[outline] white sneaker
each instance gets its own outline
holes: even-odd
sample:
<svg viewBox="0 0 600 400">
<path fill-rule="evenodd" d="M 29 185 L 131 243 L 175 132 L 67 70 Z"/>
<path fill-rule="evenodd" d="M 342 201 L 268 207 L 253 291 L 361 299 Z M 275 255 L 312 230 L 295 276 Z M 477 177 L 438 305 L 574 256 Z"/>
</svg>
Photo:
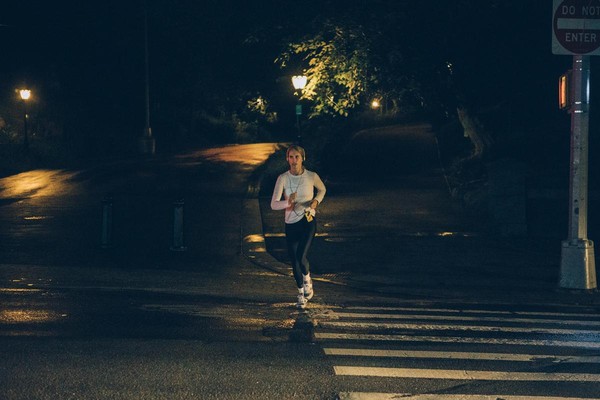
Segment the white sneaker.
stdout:
<svg viewBox="0 0 600 400">
<path fill-rule="evenodd" d="M 314 293 L 313 288 L 312 281 L 308 281 L 310 282 L 305 282 L 303 285 L 303 292 L 304 296 L 307 301 L 311 299 L 313 297 Z"/>
<path fill-rule="evenodd" d="M 303 294 L 299 294 L 297 298 L 296 308 L 304 309 L 305 308 L 308 301 Z"/>
</svg>

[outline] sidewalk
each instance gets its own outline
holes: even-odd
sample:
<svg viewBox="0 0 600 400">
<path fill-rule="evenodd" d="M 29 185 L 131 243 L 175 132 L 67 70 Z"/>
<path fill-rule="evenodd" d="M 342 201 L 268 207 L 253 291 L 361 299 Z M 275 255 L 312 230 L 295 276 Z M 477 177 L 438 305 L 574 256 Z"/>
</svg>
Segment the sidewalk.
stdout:
<svg viewBox="0 0 600 400">
<path fill-rule="evenodd" d="M 513 238 L 497 237 L 487 234 L 477 219 L 465 214 L 449 195 L 441 171 L 423 173 L 411 173 L 389 179 L 369 180 L 352 176 L 330 176 L 326 179 L 327 195 L 318 212 L 318 232 L 310 252 L 311 268 L 315 279 L 354 288 L 358 291 L 392 297 L 442 301 L 447 300 L 530 304 L 585 305 L 600 306 L 600 294 L 596 291 L 577 291 L 565 290 L 558 288 L 561 238 Z M 290 274 L 285 247 L 282 216 L 270 210 L 270 198 L 263 193 L 262 197 L 246 199 L 242 212 L 242 252 L 248 259 L 265 268 L 284 274 Z"/>
</svg>

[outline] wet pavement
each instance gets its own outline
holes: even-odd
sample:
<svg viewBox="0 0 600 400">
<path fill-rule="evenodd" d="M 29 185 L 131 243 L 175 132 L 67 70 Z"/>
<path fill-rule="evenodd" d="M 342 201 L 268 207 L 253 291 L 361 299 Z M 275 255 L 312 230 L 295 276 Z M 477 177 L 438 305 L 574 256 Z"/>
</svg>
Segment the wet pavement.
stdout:
<svg viewBox="0 0 600 400">
<path fill-rule="evenodd" d="M 373 132 L 356 136 L 339 159 L 346 160 L 340 167 L 334 168 L 324 177 L 328 192 L 318 211 L 318 232 L 309 256 L 313 273 L 317 279 L 351 287 L 362 291 L 395 297 L 437 300 L 484 301 L 539 304 L 599 304 L 600 297 L 597 291 L 562 290 L 558 287 L 561 239 L 557 237 L 504 237 L 490 233 L 488 222 L 480 216 L 470 214 L 451 196 L 438 155 L 434 136 L 428 125 L 415 125 L 405 130 Z M 281 214 L 270 210 L 270 193 L 264 186 L 259 198 L 246 200 L 244 221 L 252 226 L 247 233 L 262 231 L 263 235 L 254 236 L 246 241 L 245 254 L 259 264 L 284 274 L 289 274 Z M 264 180 L 263 186 L 272 183 Z"/>
<path fill-rule="evenodd" d="M 267 341 L 294 326 L 289 314 L 295 312 L 281 275 L 261 270 L 240 255 L 241 204 L 246 193 L 249 174 L 277 148 L 278 144 L 259 144 L 209 149 L 169 158 L 126 160 L 77 171 L 36 170 L 0 180 L 0 197 L 3 201 L 0 217 L 0 292 L 4 304 L 0 312 L 0 335 L 16 336 L 115 337 L 193 338 L 210 340 L 241 337 Z M 106 247 L 102 245 L 104 200 L 109 197 L 112 205 L 112 236 Z M 175 247 L 175 204 L 184 199 L 184 220 L 181 229 L 185 250 Z M 261 334 L 265 326 L 272 331 L 271 337 Z M 229 310 L 223 315 L 214 315 L 214 309 Z M 239 316 L 239 310 L 246 310 L 244 316 Z"/>
<path fill-rule="evenodd" d="M 400 379 L 336 376 L 332 358 L 322 352 L 322 332 L 338 318 L 335 312 L 362 309 L 425 314 L 445 312 L 507 314 L 551 311 L 568 322 L 571 314 L 595 315 L 598 311 L 598 292 L 570 292 L 556 289 L 560 239 L 502 238 L 486 234 L 484 222 L 468 214 L 450 197 L 442 169 L 437 161 L 434 137 L 427 127 L 413 126 L 366 139 L 360 134 L 344 154 L 350 158 L 324 175 L 329 191 L 318 213 L 319 233 L 310 254 L 317 292 L 304 312 L 293 307 L 296 293 L 284 249 L 283 214 L 269 210 L 272 175 L 266 164 L 255 169 L 282 145 L 262 144 L 210 149 L 170 158 L 123 161 L 80 171 L 35 171 L 0 182 L 0 340 L 0 386 L 6 399 L 104 398 L 135 399 L 339 398 L 338 393 L 357 391 L 431 393 L 457 386 L 442 379 Z M 408 342 L 397 345 L 405 349 L 435 349 L 438 344 L 417 330 L 431 330 L 430 323 L 416 323 L 416 336 L 405 332 L 407 323 L 394 323 L 390 329 L 395 336 L 402 332 Z M 185 251 L 172 251 L 174 203 L 185 198 Z M 110 247 L 100 247 L 102 206 L 107 195 L 113 200 L 114 236 Z M 527 390 L 510 381 L 497 392 L 546 393 L 546 385 Z M 577 387 L 560 382 L 560 388 L 550 388 L 549 392 L 574 393 Z M 532 321 L 533 338 L 545 339 Z M 354 321 L 355 327 L 339 327 L 341 335 L 363 323 Z M 593 332 L 584 345 L 598 345 Z M 450 346 L 463 351 L 465 343 L 458 341 Z M 494 391 L 487 383 L 471 388 Z M 582 393 L 597 394 L 593 384 Z M 469 330 L 453 322 L 449 328 Z M 504 339 L 514 339 L 515 333 L 509 332 Z"/>
</svg>

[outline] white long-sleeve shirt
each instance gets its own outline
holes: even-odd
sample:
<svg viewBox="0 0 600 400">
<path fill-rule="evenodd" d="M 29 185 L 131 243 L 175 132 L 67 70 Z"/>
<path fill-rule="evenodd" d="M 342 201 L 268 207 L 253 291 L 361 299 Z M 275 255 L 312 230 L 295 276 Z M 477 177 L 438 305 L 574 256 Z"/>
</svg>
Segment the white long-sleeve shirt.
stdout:
<svg viewBox="0 0 600 400">
<path fill-rule="evenodd" d="M 285 223 L 290 224 L 300 221 L 304 215 L 304 210 L 309 207 L 311 200 L 316 199 L 321 204 L 326 192 L 326 187 L 317 173 L 305 169 L 303 173 L 299 175 L 293 175 L 288 171 L 278 176 L 271 201 L 271 208 L 274 210 L 285 210 Z M 293 193 L 297 193 L 294 206 L 288 205 L 288 197 Z M 314 189 L 317 191 L 315 196 Z M 281 199 L 283 195 L 284 200 Z"/>
</svg>

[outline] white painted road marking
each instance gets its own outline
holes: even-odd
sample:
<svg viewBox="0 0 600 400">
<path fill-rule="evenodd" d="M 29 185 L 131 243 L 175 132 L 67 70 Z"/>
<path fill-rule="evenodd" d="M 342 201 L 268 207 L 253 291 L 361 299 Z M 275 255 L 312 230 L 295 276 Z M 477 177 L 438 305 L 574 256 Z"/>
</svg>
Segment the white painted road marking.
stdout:
<svg viewBox="0 0 600 400">
<path fill-rule="evenodd" d="M 334 311 L 331 317 L 345 318 L 368 319 L 383 319 L 406 320 L 431 320 L 466 321 L 506 322 L 513 323 L 540 324 L 574 325 L 591 326 L 600 326 L 600 321 L 571 320 L 524 318 L 509 318 L 499 317 L 477 316 L 434 315 L 412 314 L 387 314 L 340 312 Z"/>
<path fill-rule="evenodd" d="M 420 394 L 398 393 L 377 393 L 355 392 L 343 392 L 339 394 L 339 400 L 397 400 L 401 399 L 406 400 L 501 400 L 587 400 L 600 400 L 600 398 L 583 398 L 567 397 L 545 396 L 521 396 L 499 395 L 477 395 L 455 394 Z"/>
<path fill-rule="evenodd" d="M 472 352 L 451 352 L 429 351 L 386 350 L 366 349 L 340 348 L 324 348 L 325 355 L 339 356 L 378 357 L 395 358 L 425 358 L 438 359 L 471 360 L 506 361 L 529 362 L 543 361 L 555 363 L 600 363 L 600 356 L 562 356 L 538 354 L 484 353 Z"/>
<path fill-rule="evenodd" d="M 353 306 L 351 307 L 346 307 L 345 310 L 355 310 L 377 312 L 377 311 L 388 312 L 392 311 L 423 312 L 423 311 L 439 313 L 479 314 L 505 315 L 520 316 L 551 316 L 573 318 L 573 317 L 592 318 L 600 318 L 600 315 L 591 313 L 568 313 L 548 312 L 514 311 L 491 310 L 473 309 L 445 308 L 431 308 L 401 307 L 380 307 L 358 306 Z"/>
<path fill-rule="evenodd" d="M 589 374 L 581 373 L 577 374 L 561 373 L 542 373 L 493 371 L 463 370 L 426 369 L 404 368 L 370 367 L 340 366 L 334 366 L 336 375 L 351 376 L 366 376 L 400 378 L 430 379 L 468 380 L 515 381 L 550 381 L 555 382 L 560 381 L 567 382 L 600 382 L 600 374 Z"/>
<path fill-rule="evenodd" d="M 334 328 L 349 328 L 372 329 L 396 329 L 419 330 L 439 330 L 493 332 L 527 333 L 540 334 L 573 335 L 596 335 L 600 334 L 600 330 L 577 330 L 554 328 L 540 328 L 542 327 L 528 328 L 498 326 L 464 325 L 444 324 L 421 324 L 374 322 L 350 322 L 328 321 L 323 321 L 318 324 L 323 327 Z"/>
<path fill-rule="evenodd" d="M 470 344 L 506 346 L 523 346 L 566 347 L 580 349 L 600 349 L 600 330 L 594 328 L 600 325 L 599 315 L 578 313 L 524 312 L 489 310 L 463 310 L 402 307 L 379 308 L 371 307 L 347 307 L 316 316 L 317 322 L 315 338 L 327 346 L 323 350 L 327 356 L 338 357 L 333 368 L 336 376 L 348 376 L 399 379 L 414 379 L 478 381 L 535 382 L 572 382 L 592 384 L 600 382 L 600 374 L 585 372 L 579 373 L 557 372 L 527 372 L 481 368 L 470 370 L 459 367 L 455 369 L 439 368 L 452 361 L 503 362 L 561 364 L 600 364 L 600 356 L 588 355 L 551 354 L 552 350 L 545 350 L 544 354 L 496 352 L 441 351 L 389 349 L 377 349 L 377 342 L 396 343 L 410 342 L 415 343 Z M 447 394 L 425 394 L 345 392 L 339 394 L 339 400 L 390 400 L 395 399 L 440 400 L 585 400 L 574 397 Z M 434 368 L 410 368 L 394 367 L 394 359 L 428 359 Z M 519 338 L 500 338 L 476 337 L 481 333 L 519 334 Z M 371 342 L 367 348 L 348 348 L 332 342 Z M 410 330 L 414 334 L 370 334 L 383 329 Z M 561 335 L 561 340 L 536 339 L 538 335 Z M 440 336 L 420 334 L 440 330 Z M 444 336 L 453 331 L 462 336 Z M 387 366 L 377 366 L 385 357 Z"/>
<path fill-rule="evenodd" d="M 552 346 L 559 347 L 571 347 L 585 349 L 600 349 L 600 342 L 574 341 L 548 340 L 514 339 L 483 338 L 469 337 L 451 337 L 400 335 L 361 334 L 315 332 L 315 338 L 321 340 L 341 340 L 364 341 L 386 341 L 409 342 L 425 342 L 446 343 L 504 345 Z"/>
</svg>

